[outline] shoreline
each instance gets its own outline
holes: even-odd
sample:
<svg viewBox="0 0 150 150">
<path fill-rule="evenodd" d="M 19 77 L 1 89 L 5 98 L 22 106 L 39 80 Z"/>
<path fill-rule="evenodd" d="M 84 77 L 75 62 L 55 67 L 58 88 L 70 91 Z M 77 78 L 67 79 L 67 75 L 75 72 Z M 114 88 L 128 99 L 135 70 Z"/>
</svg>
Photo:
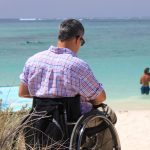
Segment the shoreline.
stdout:
<svg viewBox="0 0 150 150">
<path fill-rule="evenodd" d="M 150 110 L 150 95 L 140 95 L 140 94 L 137 96 L 131 96 L 127 98 L 116 99 L 112 99 L 108 98 L 105 100 L 107 101 L 103 102 L 110 106 L 113 110 L 118 111 L 138 110 Z M 17 110 L 20 106 L 21 105 L 25 105 L 26 103 L 30 105 L 31 107 L 32 100 L 28 98 L 20 98 L 18 95 L 19 86 L 10 86 L 8 87 L 0 87 L 0 98 L 2 101 L 2 105 L 13 106 L 18 107 Z"/>
<path fill-rule="evenodd" d="M 123 99 L 117 100 L 119 99 L 113 100 L 106 100 L 106 103 L 112 108 L 116 111 L 122 110 L 126 111 L 137 110 L 150 110 L 150 95 L 141 95 L 139 96 L 131 97 Z"/>
</svg>

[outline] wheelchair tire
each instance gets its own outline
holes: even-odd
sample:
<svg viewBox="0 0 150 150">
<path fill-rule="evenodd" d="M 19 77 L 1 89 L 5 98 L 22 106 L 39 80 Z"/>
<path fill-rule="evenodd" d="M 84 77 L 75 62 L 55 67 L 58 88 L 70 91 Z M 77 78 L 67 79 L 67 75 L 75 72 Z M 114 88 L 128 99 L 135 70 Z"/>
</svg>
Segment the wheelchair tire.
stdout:
<svg viewBox="0 0 150 150">
<path fill-rule="evenodd" d="M 114 126 L 111 122 L 101 111 L 97 110 L 93 110 L 81 116 L 74 127 L 71 137 L 70 142 L 69 150 L 121 150 L 121 148 L 118 134 Z M 90 124 L 94 123 L 93 122 L 97 123 L 98 125 L 91 126 Z"/>
</svg>

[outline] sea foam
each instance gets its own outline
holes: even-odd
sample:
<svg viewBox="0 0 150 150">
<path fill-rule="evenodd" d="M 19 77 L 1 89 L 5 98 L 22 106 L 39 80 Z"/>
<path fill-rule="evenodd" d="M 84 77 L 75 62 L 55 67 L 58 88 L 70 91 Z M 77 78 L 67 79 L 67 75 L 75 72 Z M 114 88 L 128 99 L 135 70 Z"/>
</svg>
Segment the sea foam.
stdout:
<svg viewBox="0 0 150 150">
<path fill-rule="evenodd" d="M 9 108 L 11 108 L 15 111 L 17 111 L 21 109 L 23 108 L 21 107 L 31 107 L 32 103 L 32 99 L 30 98 L 20 98 L 18 95 L 18 88 L 20 87 L 16 86 L 14 87 L 0 87 L 0 99 L 2 100 L 1 107 L 2 110 Z"/>
</svg>

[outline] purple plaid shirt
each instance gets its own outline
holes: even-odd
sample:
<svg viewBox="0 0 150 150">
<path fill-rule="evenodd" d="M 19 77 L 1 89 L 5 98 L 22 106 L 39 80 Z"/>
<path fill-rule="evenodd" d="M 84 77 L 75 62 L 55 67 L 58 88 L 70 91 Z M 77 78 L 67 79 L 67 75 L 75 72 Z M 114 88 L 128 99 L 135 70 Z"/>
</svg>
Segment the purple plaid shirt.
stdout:
<svg viewBox="0 0 150 150">
<path fill-rule="evenodd" d="M 23 71 L 20 77 L 21 82 L 27 85 L 30 93 L 33 96 L 40 97 L 44 97 L 48 98 L 49 97 L 53 98 L 58 97 L 73 97 L 78 94 L 80 94 L 82 98 L 82 103 L 86 103 L 89 101 L 89 100 L 93 100 L 102 92 L 103 88 L 101 84 L 96 80 L 92 72 L 87 63 L 77 57 L 75 53 L 70 50 L 66 48 L 59 48 L 51 46 L 49 49 L 38 53 L 33 56 L 29 58 L 25 64 Z M 86 106 L 82 107 L 83 111 L 86 112 L 91 105 L 88 103 L 88 105 L 86 104 Z"/>
</svg>

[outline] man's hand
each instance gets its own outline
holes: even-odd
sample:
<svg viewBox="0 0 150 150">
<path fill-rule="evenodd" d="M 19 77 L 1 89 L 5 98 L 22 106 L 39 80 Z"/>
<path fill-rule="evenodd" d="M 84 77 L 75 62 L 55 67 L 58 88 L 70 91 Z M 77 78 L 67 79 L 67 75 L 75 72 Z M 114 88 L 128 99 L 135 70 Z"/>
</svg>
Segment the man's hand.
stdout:
<svg viewBox="0 0 150 150">
<path fill-rule="evenodd" d="M 32 97 L 29 92 L 27 85 L 23 84 L 25 83 L 20 83 L 19 90 L 19 96 L 21 97 L 28 98 L 32 98 Z"/>
<path fill-rule="evenodd" d="M 106 95 L 104 89 L 96 98 L 96 99 L 91 101 L 92 105 L 99 105 L 106 100 Z"/>
</svg>

